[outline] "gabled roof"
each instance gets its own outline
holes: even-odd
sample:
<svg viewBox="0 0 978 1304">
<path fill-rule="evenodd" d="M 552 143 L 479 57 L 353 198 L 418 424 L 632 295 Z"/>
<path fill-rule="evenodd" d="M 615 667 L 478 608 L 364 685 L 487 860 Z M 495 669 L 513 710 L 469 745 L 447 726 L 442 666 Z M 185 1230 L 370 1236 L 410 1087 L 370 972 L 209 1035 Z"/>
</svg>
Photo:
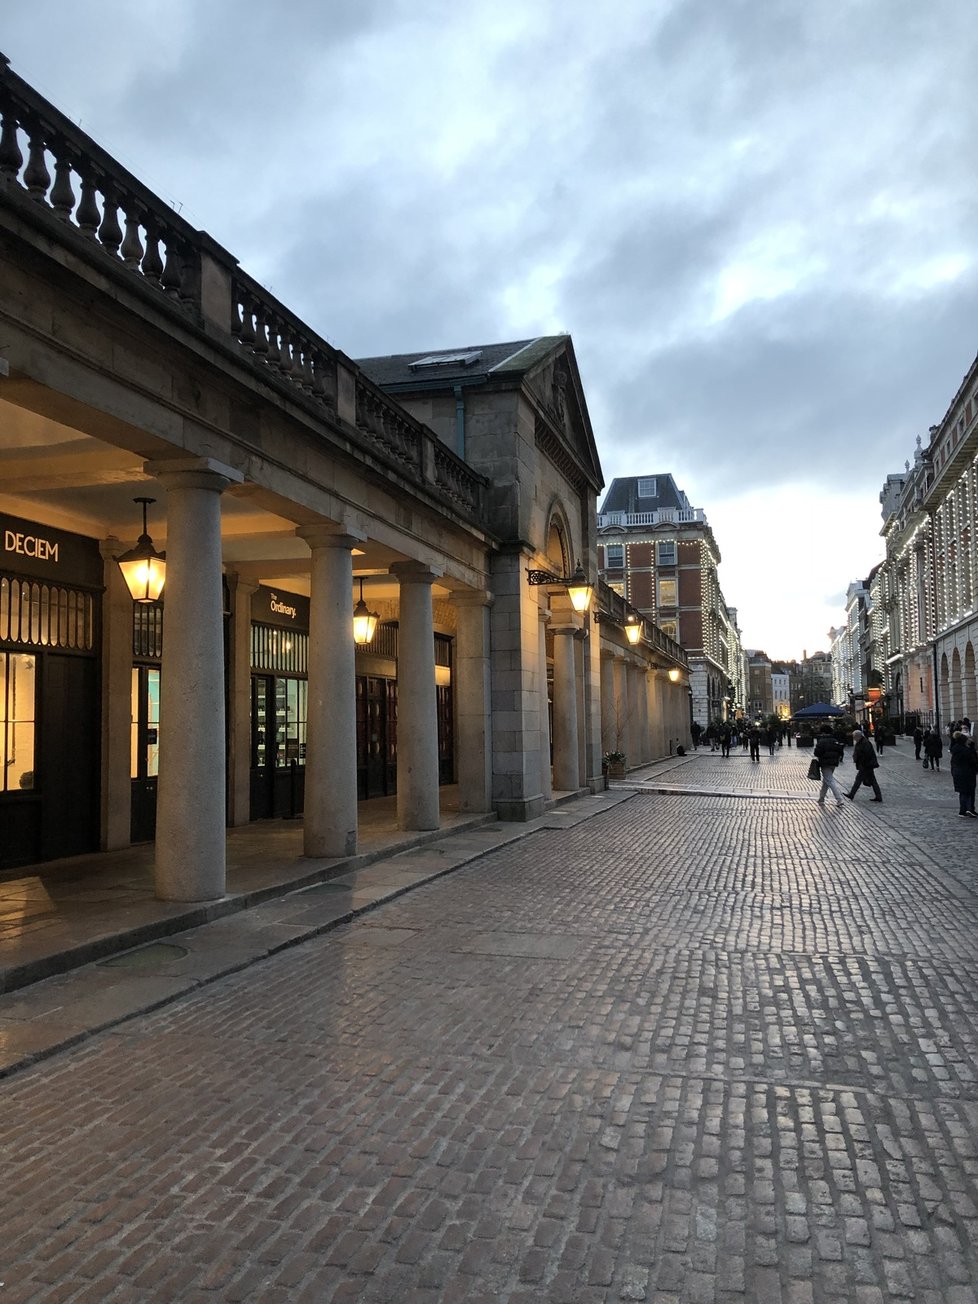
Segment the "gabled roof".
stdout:
<svg viewBox="0 0 978 1304">
<path fill-rule="evenodd" d="M 553 446 L 549 454 L 559 460 L 570 456 L 595 493 L 603 487 L 603 478 L 571 336 L 563 334 L 499 343 L 405 353 L 354 360 L 368 378 L 392 396 L 412 396 L 464 387 L 481 387 L 485 389 L 524 389 L 540 412 L 550 413 L 551 437 L 560 448 L 559 454 Z M 561 373 L 559 402 L 555 400 L 554 375 Z"/>
</svg>

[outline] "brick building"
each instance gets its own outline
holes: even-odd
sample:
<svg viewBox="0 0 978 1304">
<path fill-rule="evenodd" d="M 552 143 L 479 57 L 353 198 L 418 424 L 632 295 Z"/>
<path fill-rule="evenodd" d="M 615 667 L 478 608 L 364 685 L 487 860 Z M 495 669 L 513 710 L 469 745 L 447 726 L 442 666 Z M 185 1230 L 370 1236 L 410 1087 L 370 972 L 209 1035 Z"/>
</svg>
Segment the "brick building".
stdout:
<svg viewBox="0 0 978 1304">
<path fill-rule="evenodd" d="M 598 518 L 598 564 L 601 577 L 685 650 L 689 661 L 693 718 L 703 724 L 728 716 L 745 703 L 745 663 L 735 609 L 727 607 L 719 582 L 720 551 L 703 509 L 693 508 L 670 474 L 614 479 L 600 508 Z"/>
</svg>

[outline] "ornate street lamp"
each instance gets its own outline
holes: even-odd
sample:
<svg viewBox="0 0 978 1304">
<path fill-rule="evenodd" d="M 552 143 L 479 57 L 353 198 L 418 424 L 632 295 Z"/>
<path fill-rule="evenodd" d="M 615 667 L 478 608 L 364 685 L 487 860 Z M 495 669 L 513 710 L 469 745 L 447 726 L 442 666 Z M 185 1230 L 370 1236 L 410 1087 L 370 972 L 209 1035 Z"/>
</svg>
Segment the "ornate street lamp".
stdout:
<svg viewBox="0 0 978 1304">
<path fill-rule="evenodd" d="M 639 617 L 633 613 L 629 613 L 624 626 L 625 633 L 629 643 L 634 646 L 638 644 L 642 636 L 643 628 L 643 623 Z"/>
<path fill-rule="evenodd" d="M 575 611 L 582 615 L 588 610 L 593 596 L 593 587 L 584 570 L 582 565 L 579 561 L 576 568 L 570 577 L 561 577 L 549 571 L 538 569 L 528 569 L 527 573 L 529 585 L 549 585 L 566 587 L 570 601 Z"/>
<path fill-rule="evenodd" d="M 134 602 L 142 604 L 152 603 L 158 600 L 165 581 L 166 566 L 165 553 L 157 552 L 147 531 L 147 506 L 154 503 L 156 499 L 143 497 L 132 500 L 143 505 L 143 531 L 134 548 L 121 555 L 117 561 Z"/>
</svg>

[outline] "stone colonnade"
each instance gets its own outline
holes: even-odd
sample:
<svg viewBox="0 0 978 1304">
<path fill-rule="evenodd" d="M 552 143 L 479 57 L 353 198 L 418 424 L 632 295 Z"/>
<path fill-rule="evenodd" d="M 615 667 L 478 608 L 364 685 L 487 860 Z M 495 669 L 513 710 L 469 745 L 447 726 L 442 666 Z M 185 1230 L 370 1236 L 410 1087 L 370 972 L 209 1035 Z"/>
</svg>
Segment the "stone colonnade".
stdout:
<svg viewBox="0 0 978 1304">
<path fill-rule="evenodd" d="M 677 746 L 689 746 L 688 691 L 684 682 L 672 683 L 665 669 L 643 663 L 623 650 L 616 652 L 604 647 L 601 654 L 601 699 L 602 749 L 604 753 L 623 752 L 630 769 L 675 753 Z"/>
<path fill-rule="evenodd" d="M 155 850 L 156 896 L 173 901 L 213 901 L 226 893 L 226 825 L 248 823 L 251 737 L 250 599 L 257 586 L 236 576 L 229 577 L 232 605 L 228 696 L 230 720 L 225 722 L 225 665 L 220 496 L 241 474 L 208 458 L 146 465 L 167 492 L 166 634 L 162 647 L 159 773 Z M 325 523 L 295 531 L 310 548 L 310 626 L 303 852 L 311 858 L 346 857 L 356 853 L 358 822 L 355 645 L 352 637 L 353 553 L 363 536 L 343 525 Z M 439 781 L 432 587 L 440 572 L 417 562 L 396 562 L 389 569 L 399 583 L 398 732 L 397 824 L 404 830 L 430 830 L 439 827 Z M 460 808 L 473 812 L 490 810 L 489 597 L 484 591 L 452 595 L 458 614 L 456 675 Z M 120 816 L 104 824 L 110 847 L 128 843 L 130 678 L 132 659 L 132 605 L 116 567 L 110 566 L 106 603 L 104 667 L 107 678 L 103 731 L 108 757 L 105 800 Z M 118 552 L 117 541 L 107 540 L 102 549 L 107 558 Z"/>
</svg>

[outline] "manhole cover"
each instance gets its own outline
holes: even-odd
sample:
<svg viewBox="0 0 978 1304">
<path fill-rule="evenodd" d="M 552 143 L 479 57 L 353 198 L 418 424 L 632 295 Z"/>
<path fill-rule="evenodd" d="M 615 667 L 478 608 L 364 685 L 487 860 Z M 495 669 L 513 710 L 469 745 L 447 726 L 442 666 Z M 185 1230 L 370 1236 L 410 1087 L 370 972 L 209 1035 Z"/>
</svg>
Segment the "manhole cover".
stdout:
<svg viewBox="0 0 978 1304">
<path fill-rule="evenodd" d="M 109 958 L 98 963 L 103 967 L 116 967 L 132 970 L 152 969 L 166 962 L 185 957 L 189 953 L 187 948 L 171 943 L 153 943 L 144 947 Z"/>
</svg>

